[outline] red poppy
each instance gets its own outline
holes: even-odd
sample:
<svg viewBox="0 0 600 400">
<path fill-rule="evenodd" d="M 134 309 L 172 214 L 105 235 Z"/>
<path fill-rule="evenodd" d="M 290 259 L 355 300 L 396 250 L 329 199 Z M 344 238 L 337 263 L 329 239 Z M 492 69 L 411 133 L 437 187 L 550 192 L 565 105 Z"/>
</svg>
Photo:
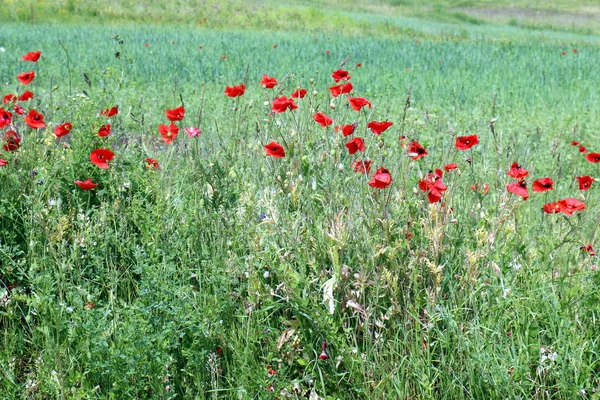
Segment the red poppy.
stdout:
<svg viewBox="0 0 600 400">
<path fill-rule="evenodd" d="M 326 352 L 327 341 L 323 341 L 322 344 L 321 349 L 322 347 L 322 352 L 319 357 L 320 360 L 325 360 L 329 359 L 329 357 Z"/>
<path fill-rule="evenodd" d="M 291 94 L 291 98 L 304 98 L 307 93 L 308 92 L 304 89 L 298 89 L 293 93 Z"/>
<path fill-rule="evenodd" d="M 349 82 L 348 83 L 342 84 L 335 86 L 330 87 L 329 90 L 331 94 L 333 97 L 337 97 L 341 94 L 346 94 L 350 93 L 353 89 L 353 85 Z"/>
<path fill-rule="evenodd" d="M 296 104 L 292 98 L 288 98 L 285 96 L 281 96 L 279 97 L 274 99 L 272 105 L 272 112 L 277 113 L 282 113 L 289 109 L 290 111 L 298 108 L 297 104 Z"/>
<path fill-rule="evenodd" d="M 528 176 L 528 171 L 520 166 L 517 162 L 513 162 L 510 169 L 506 174 L 515 179 L 519 179 L 520 180 Z"/>
<path fill-rule="evenodd" d="M 368 182 L 369 186 L 380 189 L 384 189 L 388 187 L 392 183 L 392 179 L 391 175 L 387 169 L 380 167 L 372 177 L 372 179 Z"/>
<path fill-rule="evenodd" d="M 350 124 L 339 126 L 334 127 L 335 132 L 342 132 L 343 136 L 345 137 L 353 134 L 357 125 L 356 123 L 352 123 L 354 124 Z"/>
<path fill-rule="evenodd" d="M 596 255 L 596 254 L 593 248 L 592 244 L 586 244 L 588 245 L 581 246 L 580 249 L 584 252 L 588 253 L 592 257 Z"/>
<path fill-rule="evenodd" d="M 41 51 L 36 51 L 32 52 L 29 52 L 21 57 L 23 59 L 22 60 L 30 62 L 37 62 L 39 59 L 41 55 Z"/>
<path fill-rule="evenodd" d="M 101 126 L 97 134 L 98 134 L 99 137 L 104 137 L 108 136 L 111 132 L 111 125 L 109 124 L 105 124 Z"/>
<path fill-rule="evenodd" d="M 270 89 L 277 85 L 277 81 L 276 78 L 272 77 L 270 77 L 266 74 L 264 74 L 261 79 L 260 84 L 263 88 Z"/>
<path fill-rule="evenodd" d="M 357 68 L 362 66 L 362 64 L 361 63 L 357 63 L 356 66 Z"/>
<path fill-rule="evenodd" d="M 553 213 L 557 213 L 561 212 L 561 209 L 558 203 L 547 203 L 549 204 L 545 204 L 542 209 L 544 213 L 552 214 Z"/>
<path fill-rule="evenodd" d="M 576 141 L 572 141 L 569 143 L 573 146 L 576 146 L 580 144 L 580 142 Z"/>
<path fill-rule="evenodd" d="M 231 86 L 226 86 L 224 93 L 226 95 L 233 98 L 233 97 L 237 97 L 241 96 L 245 93 L 245 89 L 246 89 L 244 84 L 239 84 L 241 85 L 230 87 Z"/>
<path fill-rule="evenodd" d="M 442 178 L 439 173 L 433 174 L 429 173 L 427 177 L 420 181 L 418 185 L 420 190 L 427 193 L 429 204 L 439 202 L 442 198 L 442 193 L 447 190 L 446 185 L 442 182 Z"/>
<path fill-rule="evenodd" d="M 58 138 L 59 138 L 68 134 L 69 134 L 72 128 L 72 124 L 67 122 L 60 125 L 55 128 L 54 133 L 57 137 Z"/>
<path fill-rule="evenodd" d="M 576 177 L 578 181 L 579 185 L 579 190 L 588 190 L 590 189 L 593 182 L 594 181 L 592 177 L 588 175 L 589 176 L 580 176 Z"/>
<path fill-rule="evenodd" d="M 569 216 L 573 214 L 574 212 L 584 210 L 587 206 L 582 202 L 573 198 L 566 198 L 568 199 L 559 200 L 556 204 L 560 207 L 560 211 Z"/>
<path fill-rule="evenodd" d="M 573 49 L 572 52 L 576 54 L 577 52 L 578 54 L 578 50 L 577 49 Z"/>
<path fill-rule="evenodd" d="M 81 189 L 86 191 L 89 190 L 96 188 L 98 185 L 98 184 L 93 183 L 91 179 L 84 180 L 86 181 L 75 180 L 74 183 L 75 184 L 81 188 Z"/>
<path fill-rule="evenodd" d="M 33 99 L 34 95 L 31 91 L 25 91 L 23 94 L 18 97 L 18 100 L 21 101 L 27 101 L 31 99 Z"/>
<path fill-rule="evenodd" d="M 17 75 L 17 78 L 21 84 L 26 85 L 27 85 L 32 82 L 32 81 L 35 77 L 35 72 L 33 71 L 29 71 L 31 72 L 25 72 Z"/>
<path fill-rule="evenodd" d="M 172 122 L 177 121 L 179 121 L 183 119 L 185 115 L 185 110 L 183 106 L 170 110 L 166 110 L 165 112 L 167 119 L 168 119 Z"/>
<path fill-rule="evenodd" d="M 33 129 L 45 128 L 45 124 L 43 120 L 44 116 L 33 109 L 31 109 L 28 114 L 24 119 L 27 125 Z"/>
<path fill-rule="evenodd" d="M 2 140 L 3 144 L 3 149 L 6 151 L 15 151 L 19 149 L 20 147 L 20 142 L 21 140 L 15 131 L 10 130 L 5 133 Z"/>
<path fill-rule="evenodd" d="M 593 163 L 600 163 L 600 153 L 590 153 L 586 155 L 586 160 Z"/>
<path fill-rule="evenodd" d="M 353 168 L 354 172 L 359 173 L 365 174 L 370 173 L 370 170 L 372 162 L 371 160 L 354 160 L 351 165 L 352 169 Z"/>
<path fill-rule="evenodd" d="M 458 168 L 458 165 L 455 163 L 451 163 L 449 164 L 448 164 L 443 167 L 446 172 L 448 172 L 454 170 Z"/>
<path fill-rule="evenodd" d="M 356 153 L 357 151 L 364 152 L 366 147 L 363 139 L 358 137 L 351 140 L 345 144 L 348 150 L 351 155 Z"/>
<path fill-rule="evenodd" d="M 455 147 L 459 150 L 467 150 L 471 148 L 479 143 L 479 140 L 477 135 L 470 135 L 466 136 L 460 136 L 456 138 Z"/>
<path fill-rule="evenodd" d="M 222 55 L 221 58 L 223 60 L 224 60 L 228 57 L 226 55 Z"/>
<path fill-rule="evenodd" d="M 20 105 L 16 104 L 13 108 L 13 109 L 18 115 L 22 115 L 26 112 L 25 111 Z"/>
<path fill-rule="evenodd" d="M 360 111 L 364 106 L 369 106 L 367 107 L 372 108 L 372 106 L 370 102 L 364 98 L 362 97 L 358 97 L 354 98 L 352 97 L 348 97 L 349 104 L 350 104 L 352 108 L 356 111 Z"/>
<path fill-rule="evenodd" d="M 0 159 L 0 167 L 3 167 L 8 164 L 8 161 L 3 159 Z"/>
<path fill-rule="evenodd" d="M 578 149 L 580 153 L 586 153 L 587 151 L 586 147 L 585 147 L 582 145 L 580 145 Z"/>
<path fill-rule="evenodd" d="M 506 188 L 508 192 L 515 194 L 521 197 L 525 200 L 529 199 L 529 194 L 527 188 L 526 182 L 523 180 L 521 180 L 508 185 L 507 184 Z"/>
<path fill-rule="evenodd" d="M 562 51 L 561 54 L 562 56 L 563 54 L 563 56 L 567 54 L 566 51 Z"/>
<path fill-rule="evenodd" d="M 147 163 L 147 167 L 149 168 L 156 169 L 160 168 L 160 165 L 158 161 L 152 158 L 145 158 L 145 160 Z"/>
<path fill-rule="evenodd" d="M 407 150 L 407 153 L 409 157 L 413 160 L 417 160 L 423 157 L 428 154 L 428 153 L 425 148 L 416 141 L 413 141 L 409 146 Z"/>
<path fill-rule="evenodd" d="M 8 94 L 4 96 L 2 101 L 3 103 L 4 104 L 8 104 L 6 103 L 17 101 L 17 96 L 13 94 Z"/>
<path fill-rule="evenodd" d="M 267 156 L 271 156 L 277 158 L 281 158 L 285 157 L 285 151 L 283 147 L 274 141 L 272 141 L 272 142 L 264 146 L 265 151 Z"/>
<path fill-rule="evenodd" d="M 348 75 L 348 71 L 339 69 L 341 70 L 334 71 L 332 74 L 332 76 L 336 83 L 342 80 L 347 80 L 351 79 L 351 76 Z"/>
<path fill-rule="evenodd" d="M 537 180 L 533 182 L 532 186 L 532 190 L 535 192 L 543 192 L 551 190 L 553 190 L 553 181 L 551 178 L 545 177 L 547 178 L 542 178 Z"/>
<path fill-rule="evenodd" d="M 114 116 L 118 114 L 118 106 L 113 106 L 112 108 L 108 108 L 104 110 L 102 110 L 100 114 L 105 116 L 110 117 Z"/>
<path fill-rule="evenodd" d="M 179 128 L 174 124 L 172 123 L 168 126 L 161 124 L 159 124 L 158 129 L 162 137 L 161 138 L 166 144 L 170 144 L 174 141 L 178 134 L 179 130 Z"/>
<path fill-rule="evenodd" d="M 108 162 L 112 161 L 114 157 L 114 153 L 111 150 L 103 148 L 99 148 L 101 149 L 96 149 L 91 152 L 90 157 L 90 161 L 94 164 L 100 168 L 105 169 L 109 168 Z"/>
<path fill-rule="evenodd" d="M 371 130 L 375 135 L 379 135 L 383 132 L 387 130 L 389 127 L 393 125 L 393 122 L 386 121 L 380 122 L 374 121 L 372 121 L 368 123 L 367 127 L 371 129 Z"/>
<path fill-rule="evenodd" d="M 12 122 L 12 113 L 2 108 L 0 108 L 0 128 L 4 128 L 3 127 L 11 124 Z"/>
<path fill-rule="evenodd" d="M 188 136 L 191 137 L 198 137 L 201 133 L 201 129 L 196 127 L 190 127 L 184 129 Z"/>
<path fill-rule="evenodd" d="M 326 115 L 322 113 L 315 113 L 313 117 L 313 119 L 323 127 L 325 127 L 331 125 L 333 122 L 331 118 L 330 118 Z"/>
</svg>

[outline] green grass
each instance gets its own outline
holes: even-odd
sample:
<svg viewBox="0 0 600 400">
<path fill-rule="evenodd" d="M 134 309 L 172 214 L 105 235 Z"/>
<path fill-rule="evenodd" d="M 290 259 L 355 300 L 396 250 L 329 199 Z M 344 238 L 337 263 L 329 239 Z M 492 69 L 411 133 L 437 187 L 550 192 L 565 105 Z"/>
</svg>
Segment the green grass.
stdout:
<svg viewBox="0 0 600 400">
<path fill-rule="evenodd" d="M 36 70 L 31 107 L 43 113 L 49 128 L 32 131 L 14 116 L 22 142 L 19 151 L 0 153 L 9 164 L 0 169 L 0 399 L 155 398 L 305 398 L 312 393 L 326 399 L 417 398 L 477 398 L 595 399 L 600 389 L 598 355 L 599 273 L 592 268 L 599 260 L 579 250 L 589 242 L 599 249 L 600 184 L 596 181 L 589 191 L 578 191 L 576 176 L 600 177 L 598 164 L 589 163 L 569 142 L 576 140 L 598 153 L 600 61 L 598 36 L 491 24 L 458 14 L 433 21 L 397 15 L 382 2 L 370 8 L 348 2 L 328 2 L 329 11 L 306 2 L 280 8 L 298 20 L 285 19 L 268 4 L 250 4 L 267 13 L 233 14 L 242 3 L 226 3 L 226 12 L 213 13 L 207 28 L 192 26 L 193 14 L 164 9 L 165 25 L 153 25 L 134 7 L 132 16 L 115 3 L 40 3 L 36 23 L 28 24 L 28 11 L 6 1 L 1 4 L 23 20 L 0 24 L 0 95 L 24 91 L 14 76 L 22 71 Z M 370 99 L 374 108 L 357 113 L 330 95 L 331 73 L 345 62 L 357 95 Z M 343 144 L 349 139 L 312 121 L 313 112 L 326 112 L 337 124 L 356 122 L 367 147 L 365 154 L 350 156 Z M 163 111 L 183 104 L 187 111 L 181 127 L 200 126 L 201 137 L 189 139 L 182 129 L 172 145 L 162 143 L 156 127 L 167 122 Z M 453 161 L 460 169 L 444 174 L 443 204 L 430 205 L 417 187 L 423 175 Z M 530 171 L 528 201 L 506 192 L 508 169 L 516 161 Z M 299 86 L 309 90 L 296 111 L 269 116 L 271 100 L 280 91 L 287 96 Z M 567 197 L 583 198 L 588 208 L 572 216 L 543 214 L 542 205 Z M 108 170 L 101 170 L 88 161 L 91 149 L 110 146 L 116 155 Z M 429 155 L 413 162 L 400 145 L 401 134 L 426 146 Z M 368 187 L 369 176 L 382 165 L 390 171 L 394 183 L 385 190 Z M 119 114 L 111 119 L 113 134 L 101 139 L 95 133 L 108 120 L 98 111 L 119 104 Z M 481 144 L 464 153 L 453 148 L 456 136 L 478 134 Z M 92 24 L 80 24 L 97 4 L 114 9 L 119 18 L 94 16 Z M 354 174 L 350 165 L 357 157 L 374 160 L 370 175 Z M 263 146 L 274 140 L 285 146 L 285 158 L 265 157 Z M 553 177 L 553 192 L 531 193 L 533 179 Z M 365 126 L 371 120 L 395 122 L 382 136 L 374 136 Z M 223 96 L 224 87 L 246 82 L 247 92 L 236 100 Z M 73 132 L 58 140 L 52 132 L 56 124 L 73 122 Z M 273 91 L 261 88 L 258 82 L 265 73 L 281 82 Z M 40 49 L 43 56 L 36 65 L 20 61 L 21 54 Z M 100 186 L 82 192 L 72 181 L 90 178 Z M 67 24 L 57 24 L 49 12 L 65 8 Z M 161 169 L 147 169 L 145 157 L 158 159 Z M 324 340 L 330 360 L 318 360 Z M 469 188 L 488 183 L 487 195 Z M 177 16 L 185 20 L 185 29 L 175 25 Z"/>
</svg>

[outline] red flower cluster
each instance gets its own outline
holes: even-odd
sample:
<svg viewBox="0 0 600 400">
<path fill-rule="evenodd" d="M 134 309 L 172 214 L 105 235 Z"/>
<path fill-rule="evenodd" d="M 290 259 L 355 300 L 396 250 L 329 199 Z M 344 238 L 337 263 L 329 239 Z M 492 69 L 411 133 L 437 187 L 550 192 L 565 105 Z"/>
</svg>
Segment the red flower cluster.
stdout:
<svg viewBox="0 0 600 400">
<path fill-rule="evenodd" d="M 418 185 L 419 189 L 427 194 L 428 200 L 430 204 L 438 202 L 441 200 L 443 192 L 447 190 L 446 186 L 442 181 L 443 174 L 441 170 L 437 169 L 434 173 L 429 173 L 425 178 L 420 181 Z"/>
<path fill-rule="evenodd" d="M 554 203 L 545 204 L 543 207 L 543 211 L 546 213 L 563 213 L 569 216 L 571 216 L 574 212 L 584 210 L 587 206 L 582 202 L 573 198 L 565 198 L 567 199 L 560 200 Z"/>
</svg>

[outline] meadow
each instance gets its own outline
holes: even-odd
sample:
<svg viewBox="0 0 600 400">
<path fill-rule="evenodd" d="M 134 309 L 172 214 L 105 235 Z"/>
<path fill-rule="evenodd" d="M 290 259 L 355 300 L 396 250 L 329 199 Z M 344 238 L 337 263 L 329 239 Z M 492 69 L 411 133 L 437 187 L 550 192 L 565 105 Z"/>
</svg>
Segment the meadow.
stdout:
<svg viewBox="0 0 600 400">
<path fill-rule="evenodd" d="M 502 16 L 514 11 L 507 2 L 383 1 L 366 2 L 297 0 L 285 6 L 261 1 L 138 2 L 76 1 L 39 2 L 28 7 L 6 0 L 0 4 L 0 138 L 0 399 L 301 399 L 551 399 L 600 399 L 600 274 L 595 250 L 600 246 L 600 91 L 600 39 L 594 2 L 552 1 L 535 11 L 516 1 L 524 20 L 494 20 L 483 16 L 492 6 Z M 98 148 L 115 155 L 107 164 L 97 157 Z M 577 16 L 577 23 L 556 22 L 556 15 Z M 372 122 L 393 122 L 385 130 Z"/>
</svg>

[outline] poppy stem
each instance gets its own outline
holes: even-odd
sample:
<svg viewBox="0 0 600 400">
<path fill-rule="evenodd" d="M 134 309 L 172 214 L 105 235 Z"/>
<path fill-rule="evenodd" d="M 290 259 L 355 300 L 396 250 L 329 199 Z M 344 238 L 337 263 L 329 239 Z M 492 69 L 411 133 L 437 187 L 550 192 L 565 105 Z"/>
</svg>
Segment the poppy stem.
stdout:
<svg viewBox="0 0 600 400">
<path fill-rule="evenodd" d="M 69 54 L 67 49 L 63 43 L 61 39 L 58 40 L 59 44 L 65 53 L 66 55 L 69 84 L 69 95 L 72 96 L 72 88 L 71 69 L 71 62 Z"/>
</svg>

